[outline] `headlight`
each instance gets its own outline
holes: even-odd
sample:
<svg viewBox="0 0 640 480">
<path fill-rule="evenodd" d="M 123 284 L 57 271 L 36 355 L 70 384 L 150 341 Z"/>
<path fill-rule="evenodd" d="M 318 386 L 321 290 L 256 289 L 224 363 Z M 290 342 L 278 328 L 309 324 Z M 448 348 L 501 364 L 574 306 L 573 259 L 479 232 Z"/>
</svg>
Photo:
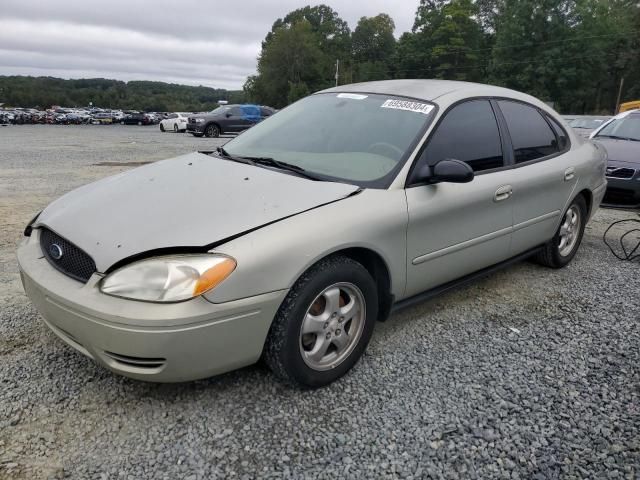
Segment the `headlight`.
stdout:
<svg viewBox="0 0 640 480">
<path fill-rule="evenodd" d="M 204 122 L 204 118 L 196 118 L 194 119 L 195 123 L 202 123 Z"/>
<path fill-rule="evenodd" d="M 136 262 L 121 268 L 108 275 L 101 283 L 100 289 L 103 293 L 129 299 L 153 302 L 177 302 L 193 298 L 210 290 L 219 284 L 232 273 L 236 266 L 236 261 L 229 257 L 217 254 L 203 254 L 199 255 L 179 255 L 153 258 Z"/>
</svg>

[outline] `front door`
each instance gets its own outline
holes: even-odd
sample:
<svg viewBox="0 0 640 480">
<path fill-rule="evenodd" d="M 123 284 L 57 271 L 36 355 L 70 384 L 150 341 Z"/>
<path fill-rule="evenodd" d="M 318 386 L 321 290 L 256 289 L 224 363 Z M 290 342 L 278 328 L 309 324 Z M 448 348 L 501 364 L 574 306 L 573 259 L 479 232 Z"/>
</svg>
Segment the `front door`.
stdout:
<svg viewBox="0 0 640 480">
<path fill-rule="evenodd" d="M 412 185 L 411 180 L 406 190 L 409 218 L 407 237 L 407 297 L 438 286 L 507 259 L 510 253 L 513 207 L 511 200 L 511 170 L 505 167 L 503 152 L 504 147 L 491 103 L 483 98 L 459 104 L 448 111 L 431 136 L 413 171 L 417 171 L 425 163 L 432 165 L 443 159 L 457 159 L 467 162 L 473 169 L 476 175 L 472 182 L 463 184 L 441 183 L 433 185 Z"/>
</svg>

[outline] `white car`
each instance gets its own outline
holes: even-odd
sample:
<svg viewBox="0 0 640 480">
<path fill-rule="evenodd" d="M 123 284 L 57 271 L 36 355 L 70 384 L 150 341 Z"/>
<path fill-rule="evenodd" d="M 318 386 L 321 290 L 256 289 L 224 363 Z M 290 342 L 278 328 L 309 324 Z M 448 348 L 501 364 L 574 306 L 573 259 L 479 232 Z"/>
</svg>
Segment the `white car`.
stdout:
<svg viewBox="0 0 640 480">
<path fill-rule="evenodd" d="M 186 131 L 187 127 L 188 115 L 187 113 L 176 112 L 169 115 L 159 123 L 161 132 L 169 131 L 173 131 L 177 133 Z"/>
</svg>

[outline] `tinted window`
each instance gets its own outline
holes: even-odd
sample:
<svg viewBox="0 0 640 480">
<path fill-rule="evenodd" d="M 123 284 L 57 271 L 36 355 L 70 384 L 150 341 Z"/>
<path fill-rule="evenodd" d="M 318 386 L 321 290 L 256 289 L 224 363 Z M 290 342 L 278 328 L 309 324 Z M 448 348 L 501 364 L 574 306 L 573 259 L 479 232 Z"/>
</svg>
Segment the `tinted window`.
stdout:
<svg viewBox="0 0 640 480">
<path fill-rule="evenodd" d="M 240 107 L 233 107 L 226 113 L 229 114 L 230 114 L 234 116 L 238 116 L 242 115 L 242 111 L 241 111 Z"/>
<path fill-rule="evenodd" d="M 564 129 L 560 125 L 552 116 L 546 115 L 546 117 L 551 125 L 557 138 L 560 150 L 563 150 L 569 146 L 569 143 L 567 135 Z"/>
<path fill-rule="evenodd" d="M 485 100 L 473 100 L 456 106 L 448 112 L 431 137 L 427 146 L 418 163 L 428 162 L 429 165 L 434 165 L 444 159 L 454 159 L 461 160 L 469 164 L 475 172 L 504 166 L 499 132 L 495 116 L 489 101 Z"/>
<path fill-rule="evenodd" d="M 506 121 L 511 138 L 514 151 L 515 163 L 520 163 L 533 160 L 553 154 L 558 152 L 559 150 L 556 138 L 551 128 L 540 114 L 535 108 L 516 102 L 500 100 L 498 103 Z"/>
</svg>

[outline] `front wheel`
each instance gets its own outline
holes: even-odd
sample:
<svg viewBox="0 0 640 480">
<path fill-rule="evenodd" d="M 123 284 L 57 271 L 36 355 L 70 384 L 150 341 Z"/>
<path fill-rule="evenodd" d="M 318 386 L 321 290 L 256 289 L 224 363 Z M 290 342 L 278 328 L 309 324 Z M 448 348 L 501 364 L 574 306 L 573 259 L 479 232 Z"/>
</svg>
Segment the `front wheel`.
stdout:
<svg viewBox="0 0 640 480">
<path fill-rule="evenodd" d="M 334 256 L 320 261 L 303 274 L 293 287 L 283 302 L 270 328 L 263 355 L 266 362 L 275 374 L 288 382 L 306 387 L 320 387 L 335 381 L 351 369 L 362 355 L 371 337 L 378 312 L 378 300 L 376 284 L 366 269 L 359 263 L 346 257 Z"/>
<path fill-rule="evenodd" d="M 587 218 L 587 208 L 584 196 L 580 195 L 574 199 L 565 212 L 560 225 L 555 235 L 534 258 L 539 264 L 553 268 L 561 268 L 567 265 L 574 257 L 580 245 L 586 224 Z"/>
<path fill-rule="evenodd" d="M 165 132 L 165 129 L 163 124 L 161 122 L 160 125 L 160 130 L 161 132 Z"/>
<path fill-rule="evenodd" d="M 174 133 L 178 133 L 179 129 L 178 130 L 178 125 L 176 124 L 174 124 L 174 129 L 173 127 Z"/>
<path fill-rule="evenodd" d="M 209 138 L 215 138 L 219 137 L 220 133 L 220 130 L 218 126 L 214 124 L 211 124 L 207 126 L 205 130 L 204 135 Z"/>
</svg>

